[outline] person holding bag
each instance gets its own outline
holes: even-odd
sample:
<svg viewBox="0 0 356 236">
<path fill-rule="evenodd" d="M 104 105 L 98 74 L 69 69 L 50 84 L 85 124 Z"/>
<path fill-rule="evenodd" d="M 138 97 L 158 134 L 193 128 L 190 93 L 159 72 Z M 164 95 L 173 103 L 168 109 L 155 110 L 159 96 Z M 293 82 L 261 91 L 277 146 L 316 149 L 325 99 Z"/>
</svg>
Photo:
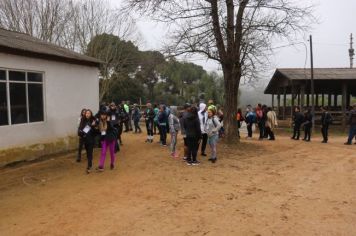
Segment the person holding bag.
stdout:
<svg viewBox="0 0 356 236">
<path fill-rule="evenodd" d="M 87 109 L 85 112 L 85 114 L 81 119 L 78 131 L 79 134 L 82 139 L 86 152 L 87 158 L 87 163 L 88 161 L 86 172 L 89 173 L 91 172 L 92 168 L 93 152 L 95 140 L 96 132 L 96 120 L 91 110 Z"/>
</svg>

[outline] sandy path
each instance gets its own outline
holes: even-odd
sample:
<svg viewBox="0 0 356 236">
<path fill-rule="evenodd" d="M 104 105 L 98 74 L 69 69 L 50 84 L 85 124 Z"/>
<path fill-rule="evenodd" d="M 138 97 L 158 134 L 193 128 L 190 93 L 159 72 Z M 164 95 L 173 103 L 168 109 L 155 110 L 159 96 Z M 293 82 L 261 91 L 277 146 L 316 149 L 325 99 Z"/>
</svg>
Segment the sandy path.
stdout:
<svg viewBox="0 0 356 236">
<path fill-rule="evenodd" d="M 356 235 L 356 146 L 344 147 L 342 138 L 334 138 L 329 145 L 320 144 L 318 139 L 311 143 L 290 141 L 287 137 L 279 137 L 276 142 L 262 141 L 242 141 L 240 148 L 230 148 L 220 145 L 219 161 L 214 165 L 203 159 L 200 166 L 187 166 L 182 162 L 168 157 L 168 151 L 157 144 L 144 144 L 144 135 L 129 134 L 124 136 L 124 145 L 119 155 L 118 168 L 113 171 L 107 170 L 103 173 L 84 174 L 85 163 L 74 163 L 74 155 L 69 155 L 43 162 L 0 171 L 0 235 L 187 235 Z"/>
</svg>

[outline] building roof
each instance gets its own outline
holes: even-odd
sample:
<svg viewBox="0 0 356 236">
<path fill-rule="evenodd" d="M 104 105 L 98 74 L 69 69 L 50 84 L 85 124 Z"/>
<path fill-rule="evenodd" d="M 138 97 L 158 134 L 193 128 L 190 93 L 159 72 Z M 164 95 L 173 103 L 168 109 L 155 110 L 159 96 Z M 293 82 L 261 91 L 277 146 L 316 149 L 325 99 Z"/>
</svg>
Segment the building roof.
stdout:
<svg viewBox="0 0 356 236">
<path fill-rule="evenodd" d="M 317 80 L 347 80 L 351 79 L 352 80 L 356 80 L 356 68 L 315 68 L 314 71 L 314 79 Z M 291 80 L 309 80 L 311 76 L 311 72 L 310 68 L 280 68 L 282 69 L 277 69 L 276 72 L 278 71 L 283 75 L 286 77 Z"/>
<path fill-rule="evenodd" d="M 39 39 L 26 34 L 13 31 L 7 30 L 0 28 L 0 52 L 11 54 L 18 55 L 35 58 L 65 62 L 73 64 L 85 65 L 98 67 L 101 63 L 98 59 L 87 56 L 56 45 L 51 43 L 46 42 Z"/>
<path fill-rule="evenodd" d="M 292 84 L 308 84 L 305 82 L 310 81 L 311 76 L 311 72 L 310 68 L 277 68 L 268 85 L 265 90 L 265 94 L 277 94 L 279 88 L 283 87 L 287 87 L 287 92 L 290 91 Z M 333 88 L 341 86 L 340 81 L 346 81 L 353 84 L 356 83 L 356 68 L 314 68 L 314 79 L 316 84 L 320 87 L 328 87 L 328 90 L 332 90 Z"/>
</svg>

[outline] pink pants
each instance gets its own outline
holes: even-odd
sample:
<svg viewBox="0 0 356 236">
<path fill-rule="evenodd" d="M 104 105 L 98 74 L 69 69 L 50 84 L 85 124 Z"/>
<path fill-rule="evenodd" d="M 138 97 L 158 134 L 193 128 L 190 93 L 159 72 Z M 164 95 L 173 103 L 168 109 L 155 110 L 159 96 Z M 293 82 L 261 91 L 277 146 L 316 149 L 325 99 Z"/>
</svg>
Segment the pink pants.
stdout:
<svg viewBox="0 0 356 236">
<path fill-rule="evenodd" d="M 111 141 L 105 140 L 100 142 L 102 147 L 101 152 L 101 157 L 99 163 L 99 167 L 104 168 L 105 161 L 106 157 L 107 149 L 109 148 L 111 159 L 111 164 L 114 165 L 115 161 L 115 140 Z"/>
</svg>

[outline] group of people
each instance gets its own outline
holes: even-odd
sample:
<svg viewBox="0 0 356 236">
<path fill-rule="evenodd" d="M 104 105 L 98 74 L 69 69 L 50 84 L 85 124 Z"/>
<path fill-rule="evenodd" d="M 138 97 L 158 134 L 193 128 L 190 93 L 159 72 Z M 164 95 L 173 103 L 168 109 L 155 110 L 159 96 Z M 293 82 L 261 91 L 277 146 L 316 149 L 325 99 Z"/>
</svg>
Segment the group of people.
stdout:
<svg viewBox="0 0 356 236">
<path fill-rule="evenodd" d="M 122 132 L 126 132 L 133 131 L 131 123 L 131 119 L 134 123 L 135 133 L 142 133 L 139 123 L 141 116 L 140 108 L 135 103 L 131 108 L 126 102 L 122 102 L 119 106 L 114 103 L 106 104 L 102 104 L 98 112 L 94 115 L 90 109 L 82 109 L 78 122 L 78 128 L 79 144 L 77 158 L 77 162 L 81 162 L 81 156 L 83 148 L 85 148 L 88 162 L 86 170 L 88 174 L 92 171 L 93 163 L 92 164 L 94 147 L 97 145 L 101 148 L 101 154 L 98 167 L 97 168 L 98 171 L 103 171 L 107 152 L 109 150 L 111 159 L 110 166 L 111 170 L 115 168 L 115 153 L 120 150 L 120 145 L 123 145 L 122 136 Z"/>
<path fill-rule="evenodd" d="M 145 121 L 147 133 L 146 143 L 153 143 L 155 131 L 155 127 L 157 127 L 160 137 L 159 143 L 163 146 L 167 146 L 167 134 L 170 134 L 170 153 L 173 158 L 179 158 L 179 154 L 177 149 L 178 133 L 180 132 L 183 138 L 184 148 L 184 153 L 183 160 L 189 165 L 199 165 L 200 163 L 197 158 L 200 144 L 201 144 L 201 156 L 208 156 L 205 152 L 207 144 L 209 144 L 211 151 L 211 156 L 208 160 L 215 164 L 217 157 L 217 143 L 222 130 L 222 115 L 217 116 L 217 108 L 210 99 L 208 107 L 205 103 L 200 103 L 199 107 L 188 103 L 184 104 L 184 110 L 178 111 L 178 106 L 167 106 L 162 104 L 158 106 L 147 103 L 146 108 L 143 114 Z"/>
<path fill-rule="evenodd" d="M 272 108 L 265 105 L 258 104 L 255 109 L 250 105 L 247 106 L 245 115 L 243 115 L 242 110 L 238 109 L 236 118 L 239 130 L 241 128 L 242 122 L 246 122 L 247 132 L 247 139 L 251 139 L 253 134 L 253 125 L 256 124 L 259 130 L 259 140 L 267 139 L 272 141 L 275 140 L 275 135 L 274 130 L 278 125 L 276 112 Z M 240 134 L 238 131 L 238 135 L 240 138 Z"/>
<path fill-rule="evenodd" d="M 207 156 L 206 149 L 208 144 L 212 153 L 208 160 L 214 163 L 217 161 L 217 146 L 218 140 L 224 136 L 223 119 L 223 110 L 217 108 L 210 99 L 208 104 L 202 103 L 194 105 L 187 103 L 184 106 L 183 110 L 179 110 L 177 106 L 153 105 L 148 102 L 143 112 L 137 104 L 130 106 L 128 102 L 123 102 L 117 106 L 115 103 L 106 104 L 102 104 L 98 112 L 94 116 L 90 109 L 83 109 L 78 120 L 78 128 L 79 144 L 77 160 L 80 163 L 82 149 L 85 148 L 87 156 L 88 164 L 86 170 L 88 174 L 92 171 L 93 149 L 97 143 L 101 148 L 101 153 L 97 170 L 103 172 L 107 150 L 109 150 L 111 159 L 110 166 L 111 170 L 115 168 L 115 153 L 119 151 L 122 144 L 122 132 L 134 131 L 131 124 L 133 120 L 135 133 L 141 133 L 140 122 L 142 116 L 145 122 L 147 133 L 146 143 L 153 143 L 154 137 L 158 129 L 159 137 L 159 142 L 163 147 L 167 147 L 167 135 L 170 134 L 170 154 L 172 158 L 179 158 L 179 153 L 177 149 L 178 137 L 179 131 L 183 137 L 184 151 L 183 160 L 189 165 L 199 165 L 198 155 L 199 147 L 201 156 Z M 254 109 L 251 105 L 247 106 L 245 115 L 240 108 L 235 116 L 239 130 L 242 126 L 242 122 L 246 122 L 247 132 L 247 138 L 251 140 L 253 133 L 253 126 L 255 123 L 259 131 L 259 140 L 267 139 L 272 141 L 276 139 L 274 131 L 278 125 L 276 112 L 272 108 L 265 105 L 258 104 Z M 313 116 L 310 109 L 306 109 L 303 113 L 299 107 L 295 107 L 292 119 L 293 125 L 293 134 L 291 139 L 299 141 L 302 127 L 304 131 L 304 136 L 303 140 L 307 142 L 311 142 L 311 133 L 313 122 Z M 328 131 L 333 119 L 326 107 L 321 107 L 322 112 L 320 120 L 323 143 L 328 143 Z M 356 138 L 356 104 L 354 104 L 349 116 L 348 120 L 350 127 L 348 139 L 345 144 L 350 145 L 354 137 Z M 239 131 L 236 135 L 240 136 Z"/>
</svg>

